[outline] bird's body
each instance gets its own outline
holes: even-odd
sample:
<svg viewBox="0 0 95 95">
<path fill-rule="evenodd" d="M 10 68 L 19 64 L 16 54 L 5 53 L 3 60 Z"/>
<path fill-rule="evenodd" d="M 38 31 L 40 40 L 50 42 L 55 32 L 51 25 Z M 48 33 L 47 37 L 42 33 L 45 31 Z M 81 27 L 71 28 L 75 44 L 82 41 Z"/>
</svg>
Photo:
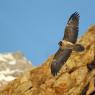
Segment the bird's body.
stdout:
<svg viewBox="0 0 95 95">
<path fill-rule="evenodd" d="M 78 31 L 79 19 L 79 15 L 76 11 L 75 13 L 73 13 L 70 17 L 68 21 L 64 32 L 64 36 L 62 40 L 62 41 L 59 42 L 58 45 L 59 43 L 59 48 L 55 54 L 51 64 L 51 72 L 54 76 L 57 75 L 57 74 L 66 61 L 67 61 L 71 54 L 73 50 L 76 51 L 78 51 L 79 52 L 84 50 L 84 47 L 82 45 L 78 44 L 76 44 L 77 39 L 78 35 Z"/>
<path fill-rule="evenodd" d="M 59 44 L 62 49 L 73 49 L 74 44 L 68 41 L 64 40 L 63 40 L 59 42 Z"/>
<path fill-rule="evenodd" d="M 79 52 L 84 50 L 84 47 L 80 44 L 74 44 L 68 41 L 64 40 L 63 40 L 59 42 L 59 47 L 60 45 L 61 49 L 70 49 L 74 51 L 78 51 Z"/>
</svg>

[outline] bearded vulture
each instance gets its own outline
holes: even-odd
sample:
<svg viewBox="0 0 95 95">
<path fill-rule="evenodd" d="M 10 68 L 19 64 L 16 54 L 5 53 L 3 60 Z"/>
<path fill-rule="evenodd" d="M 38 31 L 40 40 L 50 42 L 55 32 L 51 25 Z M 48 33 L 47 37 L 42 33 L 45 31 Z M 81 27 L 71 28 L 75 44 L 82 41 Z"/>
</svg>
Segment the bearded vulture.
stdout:
<svg viewBox="0 0 95 95">
<path fill-rule="evenodd" d="M 53 76 L 56 76 L 58 72 L 59 72 L 61 68 L 68 59 L 70 56 L 73 50 L 77 52 L 80 52 L 84 50 L 84 47 L 80 44 L 76 44 L 77 39 L 78 35 L 79 25 L 79 14 L 80 13 L 76 12 L 74 13 L 70 16 L 70 17 L 68 21 L 64 32 L 64 36 L 62 40 L 62 41 L 59 42 L 58 45 L 59 43 L 59 48 L 57 52 L 55 54 L 51 63 L 51 72 Z"/>
</svg>

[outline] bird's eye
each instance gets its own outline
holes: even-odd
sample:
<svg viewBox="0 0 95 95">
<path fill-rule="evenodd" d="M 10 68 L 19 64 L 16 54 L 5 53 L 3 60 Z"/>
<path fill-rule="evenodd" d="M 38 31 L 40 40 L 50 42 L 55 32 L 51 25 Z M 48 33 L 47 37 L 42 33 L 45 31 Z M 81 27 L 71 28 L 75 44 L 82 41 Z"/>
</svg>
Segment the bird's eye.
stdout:
<svg viewBox="0 0 95 95">
<path fill-rule="evenodd" d="M 57 44 L 60 46 L 62 46 L 62 41 L 61 41 Z"/>
</svg>

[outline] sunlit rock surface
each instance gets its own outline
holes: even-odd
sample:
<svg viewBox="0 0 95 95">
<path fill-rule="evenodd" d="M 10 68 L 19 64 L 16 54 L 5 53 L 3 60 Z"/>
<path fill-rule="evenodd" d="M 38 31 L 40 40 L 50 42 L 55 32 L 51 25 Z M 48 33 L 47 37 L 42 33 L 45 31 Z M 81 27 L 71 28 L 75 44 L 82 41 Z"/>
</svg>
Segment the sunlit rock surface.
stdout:
<svg viewBox="0 0 95 95">
<path fill-rule="evenodd" d="M 35 68 L 29 72 L 27 72 L 21 77 L 15 80 L 10 83 L 5 87 L 0 92 L 1 95 L 92 95 L 95 89 L 94 85 L 95 77 L 95 26 L 93 26 L 89 28 L 87 32 L 80 38 L 79 39 L 77 43 L 81 43 L 85 47 L 85 51 L 81 52 L 82 53 L 76 52 L 72 52 L 71 56 L 62 68 L 56 77 L 52 76 L 50 70 L 50 65 L 53 58 L 53 55 L 46 60 L 48 61 L 44 62 L 41 66 Z M 93 67 L 92 65 L 89 65 L 93 63 Z"/>
</svg>

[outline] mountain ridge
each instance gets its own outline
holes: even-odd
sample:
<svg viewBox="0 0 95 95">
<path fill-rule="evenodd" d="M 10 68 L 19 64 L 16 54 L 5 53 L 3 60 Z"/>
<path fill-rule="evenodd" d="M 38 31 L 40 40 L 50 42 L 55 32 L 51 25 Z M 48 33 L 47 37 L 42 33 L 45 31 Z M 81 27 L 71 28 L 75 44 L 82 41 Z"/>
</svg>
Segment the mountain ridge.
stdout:
<svg viewBox="0 0 95 95">
<path fill-rule="evenodd" d="M 15 52 L 13 53 L 0 53 L 0 87 L 1 87 L 11 81 L 22 75 L 23 73 L 32 67 L 32 63 L 29 63 L 31 62 L 27 60 L 21 52 Z"/>
</svg>

